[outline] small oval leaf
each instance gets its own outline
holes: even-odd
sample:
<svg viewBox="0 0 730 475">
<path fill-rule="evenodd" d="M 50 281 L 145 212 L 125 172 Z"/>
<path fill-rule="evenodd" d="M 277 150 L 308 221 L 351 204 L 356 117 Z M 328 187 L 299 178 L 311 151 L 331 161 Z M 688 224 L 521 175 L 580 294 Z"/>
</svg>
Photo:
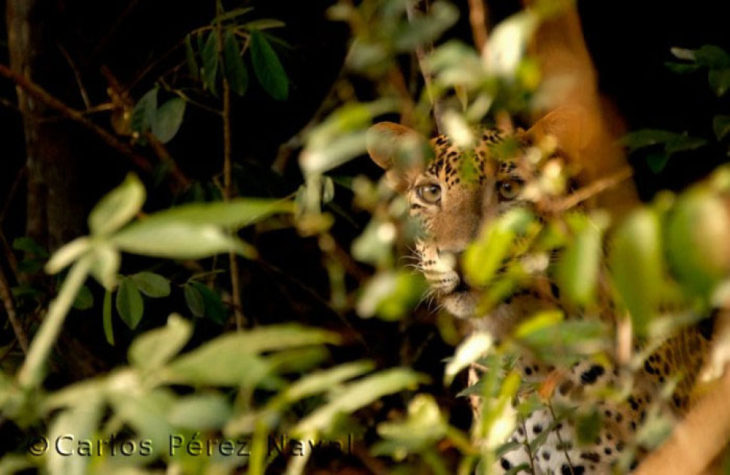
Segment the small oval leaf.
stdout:
<svg viewBox="0 0 730 475">
<path fill-rule="evenodd" d="M 120 283 L 116 298 L 116 308 L 121 318 L 131 330 L 135 329 L 141 320 L 143 315 L 144 306 L 142 297 L 134 281 L 128 278 L 123 278 Z"/>
<path fill-rule="evenodd" d="M 289 91 L 289 81 L 284 69 L 279 59 L 271 45 L 264 35 L 255 30 L 251 32 L 251 55 L 254 72 L 259 82 L 266 91 L 276 100 L 283 100 L 287 99 Z"/>
</svg>

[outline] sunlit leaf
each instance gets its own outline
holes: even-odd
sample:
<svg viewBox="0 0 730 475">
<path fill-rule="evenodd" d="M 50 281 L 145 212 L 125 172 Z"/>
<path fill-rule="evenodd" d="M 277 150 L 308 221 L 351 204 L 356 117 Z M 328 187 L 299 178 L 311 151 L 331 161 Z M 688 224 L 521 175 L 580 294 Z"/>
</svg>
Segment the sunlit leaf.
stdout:
<svg viewBox="0 0 730 475">
<path fill-rule="evenodd" d="M 267 93 L 277 100 L 283 100 L 287 99 L 289 92 L 289 81 L 287 76 L 276 53 L 269 42 L 264 35 L 259 32 L 254 30 L 251 34 L 250 38 L 251 58 L 255 74 L 259 82 Z"/>
<path fill-rule="evenodd" d="M 160 367 L 167 362 L 179 352 L 187 342 L 192 334 L 192 326 L 184 319 L 178 315 L 173 314 L 168 317 L 166 326 L 147 332 L 135 339 L 129 347 L 128 356 L 131 364 L 138 367 L 147 369 Z"/>
<path fill-rule="evenodd" d="M 246 257 L 251 257 L 255 256 L 255 250 L 213 225 L 191 224 L 151 216 L 147 219 L 134 223 L 112 237 L 112 242 L 124 251 L 137 254 L 178 259 L 198 259 L 226 252 L 237 252 Z"/>
<path fill-rule="evenodd" d="M 170 408 L 168 419 L 171 424 L 179 428 L 194 430 L 212 430 L 220 427 L 228 421 L 232 414 L 232 409 L 225 397 L 218 394 L 201 394 L 199 395 L 193 395 L 181 398 Z"/>
<path fill-rule="evenodd" d="M 125 278 L 121 280 L 116 297 L 116 308 L 121 318 L 127 325 L 131 329 L 135 329 L 143 317 L 144 305 L 141 295 L 134 281 L 128 278 Z"/>
<path fill-rule="evenodd" d="M 109 400 L 116 416 L 127 423 L 133 428 L 140 439 L 148 439 L 152 441 L 152 447 L 160 447 L 169 444 L 170 435 L 175 433 L 166 416 L 174 405 L 175 397 L 169 390 L 157 389 L 150 392 L 141 391 L 139 387 L 132 386 L 117 389 L 109 394 Z M 130 378 L 129 384 L 140 384 Z"/>
<path fill-rule="evenodd" d="M 97 244 L 93 251 L 93 262 L 91 272 L 95 279 L 107 290 L 111 290 L 116 287 L 119 268 L 121 264 L 121 257 L 119 251 L 111 245 L 105 244 Z"/>
<path fill-rule="evenodd" d="M 295 210 L 292 201 L 277 199 L 247 198 L 237 198 L 226 202 L 192 203 L 175 207 L 156 213 L 147 219 L 153 218 L 158 222 L 168 221 L 190 224 L 209 224 L 237 229 L 255 223 L 275 214 L 290 213 Z"/>
<path fill-rule="evenodd" d="M 462 343 L 457 348 L 454 357 L 450 360 L 446 366 L 444 379 L 446 385 L 451 384 L 454 378 L 460 371 L 481 358 L 492 348 L 493 340 L 491 334 L 484 332 L 476 332 L 471 335 Z"/>
<path fill-rule="evenodd" d="M 660 291 L 663 280 L 660 232 L 658 217 L 652 211 L 643 209 L 633 212 L 619 227 L 614 235 L 610 259 L 611 270 L 614 284 L 631 315 L 635 331 L 640 335 L 644 333 L 649 322 L 653 319 L 660 296 Z"/>
<path fill-rule="evenodd" d="M 573 220 L 576 233 L 572 241 L 564 252 L 559 263 L 556 276 L 561 293 L 570 301 L 576 304 L 585 306 L 593 302 L 597 286 L 600 266 L 603 255 L 602 240 L 603 230 L 606 224 L 605 219 L 591 219 L 577 214 Z"/>
<path fill-rule="evenodd" d="M 110 233 L 120 228 L 134 217 L 140 210 L 146 198 L 146 192 L 144 186 L 136 175 L 129 173 L 123 183 L 102 198 L 93 209 L 89 215 L 88 222 L 91 233 L 97 235 Z"/>
<path fill-rule="evenodd" d="M 413 389 L 425 381 L 424 377 L 408 369 L 395 368 L 383 371 L 349 384 L 328 402 L 300 421 L 293 429 L 293 434 L 314 433 L 323 430 L 331 424 L 334 418 L 341 414 L 348 414 L 379 399 L 383 396 L 407 389 Z"/>
<path fill-rule="evenodd" d="M 65 245 L 55 252 L 45 266 L 45 271 L 50 274 L 55 274 L 69 265 L 78 259 L 89 251 L 91 247 L 91 242 L 89 238 L 85 237 L 81 237 L 76 239 Z"/>
</svg>

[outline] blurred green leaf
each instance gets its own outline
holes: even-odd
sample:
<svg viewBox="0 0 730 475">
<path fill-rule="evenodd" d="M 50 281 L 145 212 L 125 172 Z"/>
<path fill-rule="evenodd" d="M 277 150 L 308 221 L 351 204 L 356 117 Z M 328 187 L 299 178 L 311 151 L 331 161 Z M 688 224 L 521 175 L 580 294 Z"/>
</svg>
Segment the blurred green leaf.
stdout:
<svg viewBox="0 0 730 475">
<path fill-rule="evenodd" d="M 655 316 L 656 307 L 659 301 L 662 283 L 664 278 L 662 268 L 662 248 L 658 215 L 647 209 L 640 209 L 630 214 L 614 233 L 610 258 L 610 265 L 614 285 L 631 315 L 635 332 L 639 335 L 644 335 L 648 325 Z"/>
<path fill-rule="evenodd" d="M 189 283 L 183 287 L 185 301 L 193 316 L 198 317 L 204 316 L 205 312 L 205 307 L 203 297 L 199 290 L 194 286 Z"/>
<path fill-rule="evenodd" d="M 242 7 L 238 8 L 232 9 L 219 15 L 214 19 L 212 23 L 223 22 L 237 19 L 242 16 L 243 16 L 255 9 L 252 7 Z"/>
<path fill-rule="evenodd" d="M 709 71 L 708 76 L 709 83 L 715 93 L 719 97 L 724 96 L 730 86 L 730 68 L 724 68 L 726 69 L 712 70 Z"/>
<path fill-rule="evenodd" d="M 351 413 L 378 400 L 383 396 L 408 389 L 413 389 L 426 380 L 424 377 L 408 369 L 396 368 L 383 371 L 349 384 L 335 395 L 331 400 L 300 421 L 294 428 L 292 434 L 302 434 L 317 433 L 329 427 L 338 415 Z"/>
<path fill-rule="evenodd" d="M 138 101 L 133 110 L 131 115 L 130 124 L 131 130 L 140 134 L 144 134 L 149 130 L 154 119 L 157 108 L 157 99 L 158 89 L 155 87 L 149 91 Z"/>
<path fill-rule="evenodd" d="M 164 222 L 164 221 L 203 225 L 208 224 L 237 229 L 260 221 L 274 214 L 290 213 L 295 210 L 292 201 L 277 199 L 247 198 L 237 198 L 226 202 L 192 203 L 175 207 L 151 215 L 147 219 L 155 218 L 156 222 Z"/>
<path fill-rule="evenodd" d="M 55 274 L 71 264 L 85 254 L 91 249 L 92 244 L 90 239 L 86 237 L 80 237 L 63 246 L 53 254 L 45 266 L 45 271 L 50 274 Z"/>
<path fill-rule="evenodd" d="M 692 292 L 707 296 L 718 282 L 730 275 L 730 242 L 727 237 L 730 231 L 730 218 L 725 202 L 708 190 L 696 189 L 682 195 L 668 217 L 666 237 L 667 256 L 671 269 L 683 285 Z"/>
<path fill-rule="evenodd" d="M 224 54 L 224 62 L 226 77 L 233 91 L 240 96 L 244 95 L 248 86 L 248 73 L 245 64 L 241 55 L 240 47 L 234 34 L 230 29 L 225 33 Z"/>
<path fill-rule="evenodd" d="M 175 433 L 173 427 L 167 422 L 167 415 L 174 406 L 176 398 L 171 391 L 164 389 L 157 389 L 147 392 L 142 389 L 137 381 L 131 380 L 126 383 L 133 385 L 109 393 L 109 400 L 116 416 L 130 425 L 136 432 L 137 436 L 140 440 L 149 438 L 152 442 L 152 447 L 163 447 L 169 444 L 170 435 Z"/>
<path fill-rule="evenodd" d="M 263 18 L 248 22 L 243 24 L 242 27 L 249 30 L 263 30 L 277 28 L 285 27 L 287 25 L 282 21 L 277 19 L 267 18 Z"/>
<path fill-rule="evenodd" d="M 114 346 L 115 342 L 113 330 L 112 313 L 112 295 L 111 291 L 106 290 L 105 293 L 103 303 L 103 313 L 102 318 L 103 328 L 106 340 L 109 345 Z"/>
<path fill-rule="evenodd" d="M 713 119 L 713 130 L 718 141 L 722 141 L 730 132 L 730 115 L 716 115 Z"/>
<path fill-rule="evenodd" d="M 113 290 L 117 284 L 118 273 L 121 262 L 121 257 L 119 251 L 114 247 L 106 243 L 100 243 L 95 246 L 93 250 L 93 263 L 91 269 L 91 273 L 98 282 L 107 290 Z"/>
<path fill-rule="evenodd" d="M 515 208 L 502 215 L 486 227 L 476 241 L 470 243 L 463 255 L 463 263 L 465 275 L 468 282 L 477 286 L 485 286 L 493 277 L 508 256 L 517 236 L 524 233 L 533 221 L 533 216 L 527 210 L 520 208 Z"/>
<path fill-rule="evenodd" d="M 250 40 L 251 56 L 254 72 L 259 82 L 267 93 L 277 100 L 286 100 L 289 93 L 289 81 L 285 71 L 281 64 L 279 59 L 266 37 L 258 31 L 255 30 L 251 32 Z"/>
<path fill-rule="evenodd" d="M 419 46 L 436 40 L 449 28 L 455 24 L 459 16 L 459 10 L 452 4 L 442 1 L 436 1 L 430 5 L 428 14 L 415 15 L 414 18 L 402 23 L 396 31 L 392 40 L 396 49 L 400 51 L 411 51 Z"/>
<path fill-rule="evenodd" d="M 41 258 L 49 256 L 48 251 L 38 244 L 33 238 L 24 236 L 22 237 L 18 237 L 13 240 L 12 247 L 14 250 L 23 251 L 27 253 Z"/>
<path fill-rule="evenodd" d="M 129 346 L 128 357 L 131 364 L 139 368 L 150 369 L 156 368 L 165 364 L 181 350 L 191 337 L 192 333 L 192 326 L 183 318 L 176 314 L 171 314 L 168 318 L 166 326 L 149 331 L 138 337 Z"/>
<path fill-rule="evenodd" d="M 592 219 L 584 215 L 572 215 L 571 223 L 575 233 L 574 238 L 563 254 L 557 268 L 556 277 L 561 292 L 570 302 L 582 306 L 589 305 L 594 301 L 598 280 L 601 261 L 603 254 L 602 243 L 603 231 L 607 224 L 608 218 L 603 216 Z"/>
<path fill-rule="evenodd" d="M 232 251 L 249 258 L 255 256 L 255 250 L 225 232 L 216 226 L 201 224 L 192 224 L 170 220 L 165 217 L 152 215 L 147 218 L 130 225 L 112 237 L 111 241 L 123 251 L 137 254 L 176 259 L 197 259 Z"/>
<path fill-rule="evenodd" d="M 129 173 L 123 183 L 102 198 L 92 210 L 88 219 L 89 228 L 92 234 L 97 235 L 107 234 L 116 231 L 132 219 L 141 209 L 146 197 L 146 192 L 144 186 L 136 175 Z"/>
<path fill-rule="evenodd" d="M 90 393 L 82 400 L 77 400 L 75 404 L 57 414 L 48 430 L 48 436 L 51 441 L 55 441 L 71 433 L 74 440 L 89 440 L 93 438 L 99 421 L 102 415 L 102 404 L 101 395 Z M 83 475 L 88 472 L 90 457 L 76 456 L 66 456 L 58 450 L 49 450 L 47 454 L 46 468 L 49 474 L 56 475 Z M 68 440 L 73 448 L 75 444 Z"/>
<path fill-rule="evenodd" d="M 446 436 L 448 428 L 438 405 L 431 395 L 418 393 L 408 405 L 408 416 L 405 421 L 391 422 L 384 422 L 377 425 L 377 433 L 382 437 L 396 442 L 400 449 L 411 452 L 425 450 Z M 374 454 L 378 455 L 379 451 L 377 445 L 374 449 Z"/>
<path fill-rule="evenodd" d="M 704 45 L 693 52 L 694 54 L 694 58 L 698 63 L 711 69 L 722 69 L 730 67 L 730 56 L 721 47 L 714 45 Z"/>
<path fill-rule="evenodd" d="M 202 64 L 203 62 L 202 76 L 204 85 L 212 94 L 216 95 L 217 88 L 216 85 L 217 78 L 219 57 L 218 54 L 218 34 L 217 30 L 213 30 L 208 35 L 201 52 Z"/>
<path fill-rule="evenodd" d="M 579 444 L 589 444 L 593 443 L 599 435 L 602 425 L 602 421 L 600 413 L 595 408 L 584 414 L 579 414 L 576 423 L 576 433 Z"/>
<path fill-rule="evenodd" d="M 455 376 L 462 370 L 486 355 L 486 354 L 492 347 L 494 342 L 491 334 L 484 332 L 476 332 L 472 334 L 457 347 L 454 357 L 450 360 L 446 366 L 444 378 L 446 385 L 450 385 Z"/>
<path fill-rule="evenodd" d="M 128 278 L 123 278 L 120 282 L 116 297 L 116 308 L 121 318 L 127 325 L 132 330 L 136 328 L 142 318 L 144 309 L 144 304 L 140 293 L 134 281 Z"/>
<path fill-rule="evenodd" d="M 153 122 L 151 124 L 151 132 L 163 145 L 173 139 L 178 132 L 182 124 L 186 107 L 186 102 L 180 98 L 172 98 L 164 104 L 156 111 Z"/>
<path fill-rule="evenodd" d="M 80 289 L 78 293 L 74 302 L 73 307 L 78 310 L 87 310 L 93 307 L 94 301 L 93 295 L 88 287 L 84 285 Z"/>
<path fill-rule="evenodd" d="M 195 50 L 193 48 L 190 35 L 185 36 L 185 48 L 186 60 L 190 76 L 195 80 L 199 79 L 200 72 L 200 68 L 197 61 L 196 56 Z"/>
<path fill-rule="evenodd" d="M 204 314 L 213 321 L 221 325 L 225 324 L 228 316 L 227 312 L 219 295 L 205 285 L 199 282 L 193 281 L 188 285 L 193 286 L 200 294 L 203 300 L 204 308 Z"/>
<path fill-rule="evenodd" d="M 669 154 L 665 152 L 661 152 L 657 153 L 652 153 L 646 156 L 646 160 L 649 167 L 652 172 L 656 174 L 660 173 L 666 166 L 670 158 Z"/>
<path fill-rule="evenodd" d="M 141 292 L 148 297 L 157 298 L 167 297 L 170 293 L 170 282 L 167 278 L 155 273 L 144 271 L 129 276 L 135 283 L 140 291 Z"/>
<path fill-rule="evenodd" d="M 214 430 L 224 425 L 232 417 L 232 409 L 226 398 L 218 394 L 211 393 L 187 396 L 179 399 L 170 409 L 168 420 L 173 426 L 184 429 L 195 430 Z"/>
</svg>

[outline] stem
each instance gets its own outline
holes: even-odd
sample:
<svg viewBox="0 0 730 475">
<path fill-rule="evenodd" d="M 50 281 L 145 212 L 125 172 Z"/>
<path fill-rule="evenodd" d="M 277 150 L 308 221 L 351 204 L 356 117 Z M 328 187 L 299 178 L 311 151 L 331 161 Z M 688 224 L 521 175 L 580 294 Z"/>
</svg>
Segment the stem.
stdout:
<svg viewBox="0 0 730 475">
<path fill-rule="evenodd" d="M 18 319 L 9 283 L 5 274 L 1 266 L 0 267 L 0 301 L 1 299 L 16 337 L 24 353 L 28 354 L 28 341 L 27 336 L 24 331 L 23 327 Z"/>
<path fill-rule="evenodd" d="M 228 201 L 233 198 L 234 192 L 232 178 L 232 144 L 231 121 L 231 88 L 225 73 L 225 63 L 224 65 L 222 78 L 223 94 L 223 111 L 222 115 L 223 127 L 223 134 L 224 156 L 223 165 L 224 187 L 223 193 L 224 201 Z M 232 301 L 237 330 L 241 330 L 245 323 L 245 318 L 243 314 L 241 300 L 238 263 L 236 253 L 232 251 L 229 254 L 231 287 Z M 220 16 L 223 12 L 221 0 L 217 0 L 216 4 L 217 12 L 216 26 L 218 37 L 218 53 L 221 63 L 225 61 L 223 53 L 223 37 L 222 24 L 220 20 Z"/>
<path fill-rule="evenodd" d="M 42 382 L 44 371 L 43 367 L 59 335 L 64 321 L 80 289 L 87 278 L 94 256 L 88 255 L 83 257 L 73 265 L 62 285 L 59 293 L 50 305 L 47 314 L 31 344 L 25 361 L 18 374 L 18 381 L 21 387 L 29 388 L 36 387 Z"/>
</svg>

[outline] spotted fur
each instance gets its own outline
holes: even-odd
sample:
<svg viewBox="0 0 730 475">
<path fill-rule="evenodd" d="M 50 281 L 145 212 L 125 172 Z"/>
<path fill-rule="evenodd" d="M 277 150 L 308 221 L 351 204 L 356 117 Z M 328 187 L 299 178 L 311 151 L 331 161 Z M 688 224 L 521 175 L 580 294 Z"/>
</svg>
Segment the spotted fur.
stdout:
<svg viewBox="0 0 730 475">
<path fill-rule="evenodd" d="M 534 395 L 535 388 L 548 379 L 559 375 L 559 381 L 546 406 L 535 410 L 522 420 L 507 442 L 512 442 L 511 449 L 502 454 L 493 471 L 550 474 L 612 473 L 619 461 L 629 468 L 641 458 L 642 452 L 628 453 L 638 431 L 647 418 L 658 414 L 671 417 L 681 414 L 690 405 L 694 376 L 702 366 L 709 343 L 709 333 L 698 328 L 690 328 L 669 339 L 648 357 L 643 367 L 634 377 L 630 394 L 622 398 L 605 396 L 607 388 L 619 388 L 621 382 L 632 380 L 604 362 L 581 361 L 568 368 L 550 367 L 525 353 L 517 365 L 529 390 L 519 394 L 514 406 Z M 507 134 L 491 129 L 482 132 L 477 146 L 472 149 L 461 148 L 446 136 L 439 136 L 429 141 L 435 156 L 429 163 L 411 162 L 409 170 L 394 170 L 395 166 L 374 146 L 370 150 L 374 160 L 397 174 L 395 186 L 406 194 L 412 215 L 423 224 L 425 235 L 416 244 L 418 264 L 439 304 L 458 317 L 473 317 L 482 291 L 466 284 L 459 265 L 460 255 L 485 225 L 514 206 L 536 207 L 535 197 L 544 196 L 530 189 L 541 179 L 546 163 L 564 164 L 560 154 L 548 153 L 548 158 L 534 159 L 542 154 L 526 133 Z M 553 291 L 547 293 L 534 288 L 523 289 L 499 304 L 483 317 L 470 320 L 474 328 L 487 330 L 498 339 L 506 337 L 519 322 L 539 310 L 560 306 L 558 290 L 549 286 Z M 573 413 L 593 409 L 601 420 L 601 429 L 596 439 L 586 445 L 578 444 Z M 394 124 L 378 124 L 376 130 L 398 140 L 413 136 L 414 132 Z M 674 379 L 680 381 L 670 398 L 659 397 L 665 384 Z M 612 306 L 603 310 L 604 318 L 615 321 Z M 513 193 L 505 194 L 501 188 L 506 183 L 516 184 Z"/>
</svg>

